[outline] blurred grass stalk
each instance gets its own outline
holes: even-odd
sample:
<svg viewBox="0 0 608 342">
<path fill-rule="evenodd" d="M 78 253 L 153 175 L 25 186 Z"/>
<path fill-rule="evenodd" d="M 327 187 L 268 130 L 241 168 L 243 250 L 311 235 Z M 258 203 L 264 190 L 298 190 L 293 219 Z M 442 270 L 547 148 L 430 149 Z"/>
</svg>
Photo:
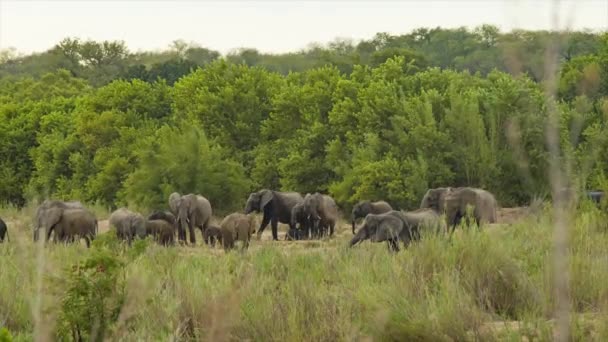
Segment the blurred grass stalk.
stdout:
<svg viewBox="0 0 608 342">
<path fill-rule="evenodd" d="M 558 62 L 559 40 L 559 34 L 555 33 L 548 43 L 545 58 L 545 73 L 546 77 L 545 86 L 545 97 L 548 113 L 548 121 L 546 129 L 546 138 L 550 156 L 549 161 L 549 174 L 552 191 L 553 203 L 553 255 L 555 303 L 553 315 L 555 322 L 553 341 L 570 341 L 570 302 L 569 287 L 570 283 L 569 266 L 569 238 L 570 204 L 572 200 L 576 201 L 576 196 L 571 196 L 571 191 L 562 191 L 565 185 L 569 190 L 571 185 L 565 182 L 569 169 L 566 157 L 563 166 L 560 160 L 559 115 L 556 103 Z M 552 28 L 556 33 L 559 29 L 559 0 L 552 0 Z"/>
</svg>

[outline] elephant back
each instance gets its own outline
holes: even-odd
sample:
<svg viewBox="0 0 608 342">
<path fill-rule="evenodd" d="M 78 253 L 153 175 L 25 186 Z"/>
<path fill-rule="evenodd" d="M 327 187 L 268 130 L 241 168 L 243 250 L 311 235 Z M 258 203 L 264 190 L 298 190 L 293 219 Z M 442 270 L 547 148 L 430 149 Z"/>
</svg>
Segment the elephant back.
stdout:
<svg viewBox="0 0 608 342">
<path fill-rule="evenodd" d="M 372 206 L 372 213 L 377 214 L 388 212 L 392 210 L 393 210 L 392 206 L 388 203 L 384 201 L 377 201 L 372 203 L 371 208 Z"/>
<path fill-rule="evenodd" d="M 474 189 L 478 197 L 478 203 L 480 210 L 480 219 L 488 222 L 489 223 L 495 223 L 497 220 L 497 215 L 498 205 L 494 195 L 488 191 L 483 189 Z"/>
<path fill-rule="evenodd" d="M 443 231 L 446 225 L 444 221 L 437 211 L 429 208 L 425 208 L 412 211 L 406 212 L 402 212 L 407 224 L 410 226 L 412 230 L 418 234 L 423 231 L 436 232 Z"/>
<path fill-rule="evenodd" d="M 95 236 L 96 234 L 97 220 L 94 214 L 90 211 L 86 209 L 76 208 L 69 208 L 64 210 L 63 211 L 61 221 L 62 224 L 69 230 L 65 232 L 68 235 L 82 235 Z"/>
<path fill-rule="evenodd" d="M 335 201 L 331 196 L 327 195 L 322 195 L 322 210 L 324 215 L 326 219 L 330 219 L 334 221 L 338 219 L 339 212 L 338 207 Z"/>
<path fill-rule="evenodd" d="M 281 199 L 275 204 L 278 206 L 284 206 L 286 211 L 292 212 L 291 211 L 295 205 L 300 204 L 304 204 L 305 199 L 300 193 L 296 192 L 275 192 L 275 196 L 279 197 Z"/>
</svg>

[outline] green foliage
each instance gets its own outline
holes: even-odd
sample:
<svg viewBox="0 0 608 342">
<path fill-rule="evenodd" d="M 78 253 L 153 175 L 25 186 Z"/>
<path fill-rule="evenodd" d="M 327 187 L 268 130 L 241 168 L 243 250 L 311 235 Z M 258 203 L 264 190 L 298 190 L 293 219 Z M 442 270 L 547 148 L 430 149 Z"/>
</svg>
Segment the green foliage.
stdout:
<svg viewBox="0 0 608 342">
<path fill-rule="evenodd" d="M 8 330 L 8 329 L 2 327 L 1 329 L 0 327 L 0 342 L 12 342 L 13 340 L 12 336 Z"/>
<path fill-rule="evenodd" d="M 0 257 L 17 261 L 5 263 L 0 274 L 0 321 L 18 342 L 36 339 L 77 340 L 76 330 L 84 340 L 222 340 L 226 338 L 242 340 L 439 340 L 501 340 L 508 336 L 517 341 L 526 336 L 549 341 L 554 327 L 548 319 L 555 306 L 553 247 L 553 224 L 548 210 L 510 225 L 494 225 L 485 229 L 458 230 L 450 237 L 431 234 L 397 254 L 388 253 L 384 244 L 363 243 L 352 249 L 345 248 L 351 236 L 349 228 L 341 227 L 335 239 L 312 244 L 254 241 L 246 254 L 225 253 L 207 248 L 165 248 L 141 239 L 128 249 L 111 232 L 100 234 L 89 250 L 80 245 L 49 245 L 44 249 L 45 264 L 60 272 L 46 273 L 41 289 L 34 285 L 38 276 L 38 251 L 34 248 L 22 248 L 31 244 L 29 233 L 19 229 L 10 237 L 18 243 L 0 244 Z M 608 337 L 605 322 L 608 273 L 606 213 L 586 203 L 577 211 L 571 213 L 568 263 L 573 337 L 581 336 L 583 340 L 604 340 Z M 21 222 L 31 216 L 31 212 L 0 208 L 1 215 Z M 44 297 L 40 320 L 35 320 L 35 299 Z M 46 276 L 51 276 L 54 282 L 46 283 Z"/>
<path fill-rule="evenodd" d="M 61 299 L 61 312 L 57 324 L 57 337 L 63 340 L 71 338 L 76 341 L 82 340 L 103 341 L 113 323 L 117 321 L 122 308 L 125 302 L 124 263 L 109 250 L 93 248 L 92 252 L 86 259 L 72 266 L 65 271 L 65 276 L 60 285 L 65 291 Z"/>
<path fill-rule="evenodd" d="M 7 52 L 0 70 L 12 76 L 0 80 L 0 146 L 0 202 L 22 205 L 29 199 L 54 197 L 95 202 L 110 208 L 129 203 L 146 209 L 166 207 L 166 198 L 171 192 L 198 193 L 210 198 L 215 211 L 223 212 L 242 207 L 243 196 L 252 189 L 268 188 L 303 192 L 327 192 L 345 208 L 362 199 L 385 199 L 396 207 L 414 209 L 428 186 L 476 186 L 491 190 L 503 206 L 528 204 L 534 195 L 548 193 L 548 158 L 544 128 L 547 122 L 547 103 L 542 84 L 534 81 L 544 79 L 544 51 L 548 38 L 561 38 L 558 98 L 562 157 L 580 187 L 599 187 L 608 175 L 606 128 L 608 108 L 608 41 L 605 34 L 515 31 L 503 34 L 488 24 L 474 29 L 420 29 L 397 37 L 382 32 L 357 44 L 344 39 L 287 55 L 267 55 L 254 49 L 238 49 L 221 61 L 217 52 L 177 40 L 166 51 L 130 54 L 122 42 L 98 42 L 67 39 L 45 54 L 19 57 Z M 43 68 L 57 69 L 60 64 L 65 70 L 42 74 Z"/>
<path fill-rule="evenodd" d="M 208 140 L 205 133 L 194 125 L 190 126 L 184 125 L 183 129 L 166 126 L 161 127 L 136 153 L 138 161 L 138 168 L 127 178 L 124 190 L 121 194 L 126 202 L 138 205 L 147 208 L 163 208 L 170 193 L 176 191 L 183 194 L 192 193 L 204 194 L 219 211 L 233 210 L 242 207 L 241 200 L 249 190 L 250 184 L 246 177 L 243 166 L 238 162 L 232 159 L 229 152 L 212 141 Z"/>
</svg>

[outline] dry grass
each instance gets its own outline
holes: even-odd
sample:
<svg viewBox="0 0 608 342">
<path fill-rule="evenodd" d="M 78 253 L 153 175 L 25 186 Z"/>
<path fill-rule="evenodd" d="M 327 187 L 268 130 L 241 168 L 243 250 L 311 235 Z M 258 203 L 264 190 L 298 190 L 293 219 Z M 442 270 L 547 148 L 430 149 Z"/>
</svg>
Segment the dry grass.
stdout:
<svg viewBox="0 0 608 342">
<path fill-rule="evenodd" d="M 345 248 L 351 236 L 348 225 L 342 222 L 335 238 L 319 241 L 273 242 L 268 228 L 261 240 L 254 240 L 246 253 L 228 253 L 205 246 L 165 248 L 149 243 L 139 253 L 118 244 L 105 233 L 97 240 L 101 241 L 89 250 L 83 245 L 51 245 L 38 249 L 32 242 L 28 222 L 29 208 L 21 212 L 8 208 L 0 212 L 9 221 L 12 241 L 0 246 L 0 257 L 4 260 L 0 274 L 0 323 L 18 340 L 54 340 L 62 338 L 57 323 L 65 316 L 59 304 L 66 299 L 66 288 L 53 285 L 65 280 L 70 266 L 100 254 L 126 262 L 120 270 L 120 283 L 125 289 L 120 314 L 109 324 L 105 340 L 212 340 L 217 341 L 240 340 L 428 340 L 551 340 L 554 326 L 551 315 L 555 306 L 551 254 L 552 219 L 548 213 L 489 226 L 481 230 L 460 230 L 451 238 L 429 237 L 396 255 L 389 253 L 384 244 L 365 243 L 353 249 Z M 581 340 L 602 340 L 608 337 L 605 321 L 608 305 L 608 263 L 606 215 L 591 208 L 575 214 L 570 263 L 572 317 L 570 327 L 573 338 Z"/>
</svg>

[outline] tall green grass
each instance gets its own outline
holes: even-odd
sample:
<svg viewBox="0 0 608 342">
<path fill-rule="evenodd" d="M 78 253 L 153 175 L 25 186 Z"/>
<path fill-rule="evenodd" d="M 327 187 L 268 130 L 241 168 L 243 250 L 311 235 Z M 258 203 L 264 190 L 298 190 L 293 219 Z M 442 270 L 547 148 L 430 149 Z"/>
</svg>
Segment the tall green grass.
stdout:
<svg viewBox="0 0 608 342">
<path fill-rule="evenodd" d="M 519 340 L 523 337 L 538 340 L 552 340 L 554 296 L 552 266 L 552 221 L 546 214 L 514 224 L 459 230 L 451 237 L 429 236 L 396 254 L 389 252 L 384 244 L 364 243 L 352 249 L 345 248 L 351 235 L 347 232 L 330 241 L 294 244 L 283 242 L 253 241 L 250 251 L 226 253 L 203 246 L 165 248 L 144 240 L 129 249 L 117 242 L 113 234 L 103 234 L 89 250 L 82 245 L 49 245 L 39 250 L 32 242 L 26 221 L 28 213 L 9 209 L 1 212 L 2 217 L 8 217 L 13 241 L 0 245 L 0 323 L 15 340 L 73 340 L 72 328 L 88 326 L 87 337 L 111 340 L 213 340 L 292 341 L 311 340 L 336 341 L 370 339 L 385 341 Z M 592 207 L 575 214 L 570 230 L 570 261 L 573 340 L 608 340 L 608 234 L 606 215 Z M 40 319 L 36 321 L 36 298 L 40 298 Z M 42 272 L 42 288 L 37 290 L 38 269 Z M 87 276 L 73 277 L 87 269 Z M 113 273 L 100 276 L 94 270 Z M 70 300 L 84 301 L 75 306 Z M 110 265 L 123 265 L 111 271 Z"/>
</svg>

